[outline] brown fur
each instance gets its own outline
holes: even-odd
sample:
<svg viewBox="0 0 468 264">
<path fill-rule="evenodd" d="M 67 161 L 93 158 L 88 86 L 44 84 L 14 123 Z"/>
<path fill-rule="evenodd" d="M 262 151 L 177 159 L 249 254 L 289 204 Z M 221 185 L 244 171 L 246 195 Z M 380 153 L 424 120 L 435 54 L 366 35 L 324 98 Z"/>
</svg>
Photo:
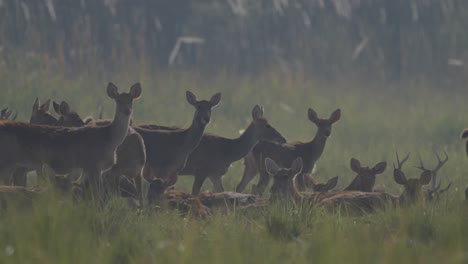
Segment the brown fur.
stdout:
<svg viewBox="0 0 468 264">
<path fill-rule="evenodd" d="M 211 116 L 211 109 L 218 104 L 221 98 L 221 93 L 215 94 L 209 101 L 203 100 L 198 102 L 192 93 L 187 92 L 187 101 L 196 108 L 191 127 L 187 128 L 188 129 L 171 131 L 167 130 L 157 130 L 147 129 L 140 127 L 135 127 L 135 129 L 143 138 L 146 148 L 147 159 L 144 171 L 144 178 L 150 182 L 154 179 L 159 178 L 166 180 L 170 185 L 175 185 L 179 173 L 184 167 L 187 161 L 188 157 L 198 145 L 204 132 L 205 126 L 209 123 Z"/>
<path fill-rule="evenodd" d="M 318 127 L 315 138 L 308 142 L 293 142 L 281 145 L 275 143 L 262 141 L 255 146 L 252 152 L 254 157 L 257 170 L 250 168 L 244 170 L 244 174 L 241 181 L 236 188 L 236 192 L 242 192 L 250 181 L 255 177 L 258 171 L 260 174 L 260 179 L 257 185 L 253 187 L 253 193 L 261 195 L 269 183 L 270 177 L 265 168 L 264 160 L 267 156 L 272 159 L 283 167 L 290 167 L 292 163 L 296 158 L 301 157 L 303 161 L 304 165 L 302 173 L 310 173 L 323 152 L 325 147 L 326 142 L 331 133 L 332 125 L 340 119 L 342 112 L 338 109 L 333 112 L 329 119 L 319 119 L 315 111 L 309 108 L 308 113 L 309 120 Z M 298 187 L 301 191 L 305 189 L 302 175 L 298 180 Z"/>
<path fill-rule="evenodd" d="M 375 184 L 376 179 L 376 175 L 384 172 L 386 168 L 386 162 L 381 162 L 377 164 L 372 168 L 366 167 L 361 166 L 361 164 L 358 160 L 353 158 L 350 162 L 350 166 L 353 171 L 357 173 L 356 177 L 353 180 L 349 185 L 349 186 L 344 189 L 346 191 L 355 191 L 368 192 L 372 192 Z"/>
<path fill-rule="evenodd" d="M 108 95 L 117 102 L 115 120 L 111 125 L 100 127 L 92 127 L 70 128 L 35 125 L 5 121 L 0 122 L 0 145 L 5 151 L 0 158 L 0 175 L 4 180 L 17 166 L 40 169 L 44 163 L 48 165 L 58 174 L 65 174 L 76 168 L 81 168 L 85 171 L 84 175 L 91 180 L 93 187 L 99 184 L 101 172 L 110 168 L 115 163 L 115 151 L 127 134 L 129 120 L 132 110 L 132 100 L 140 96 L 141 90 L 139 84 L 132 86 L 130 93 L 118 94 L 116 85 L 110 84 L 107 89 Z"/>
</svg>

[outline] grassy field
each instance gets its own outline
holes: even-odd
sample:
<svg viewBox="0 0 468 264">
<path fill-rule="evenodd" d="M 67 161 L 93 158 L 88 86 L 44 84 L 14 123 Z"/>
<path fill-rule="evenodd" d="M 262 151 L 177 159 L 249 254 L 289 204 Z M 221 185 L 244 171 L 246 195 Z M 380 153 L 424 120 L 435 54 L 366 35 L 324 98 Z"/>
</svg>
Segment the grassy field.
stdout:
<svg viewBox="0 0 468 264">
<path fill-rule="evenodd" d="M 66 99 L 81 115 L 96 115 L 99 104 L 103 104 L 105 117 L 112 117 L 113 103 L 106 97 L 105 88 L 108 81 L 112 81 L 122 90 L 127 90 L 136 80 L 142 83 L 143 97 L 136 102 L 134 118 L 136 122 L 187 126 L 192 119 L 193 109 L 186 103 L 184 92 L 191 89 L 199 98 L 208 98 L 219 90 L 223 96 L 219 106 L 213 110 L 212 122 L 207 126 L 207 131 L 234 138 L 249 124 L 251 110 L 255 104 L 264 105 L 266 118 L 289 140 L 311 140 L 316 128 L 307 118 L 307 108 L 312 107 L 322 117 L 328 117 L 335 108 L 342 108 L 342 118 L 334 127 L 324 153 L 317 166 L 316 177 L 323 180 L 339 175 L 338 188 L 346 186 L 354 176 L 349 167 L 350 157 L 358 158 L 362 164 L 372 166 L 381 161 L 388 161 L 387 171 L 378 178 L 376 187 L 398 195 L 402 189 L 392 180 L 392 164 L 395 151 L 412 153 L 410 160 L 405 166 L 406 176 L 415 177 L 420 173 L 416 168 L 419 154 L 429 168 L 437 164 L 431 149 L 446 150 L 451 159 L 439 172 L 444 185 L 453 182 L 450 192 L 437 203 L 384 211 L 371 215 L 357 217 L 326 213 L 315 209 L 276 205 L 263 210 L 218 212 L 208 219 L 200 220 L 172 211 L 153 213 L 148 210 L 136 212 L 128 209 L 123 201 L 115 199 L 102 210 L 85 204 L 77 206 L 52 194 L 45 195 L 35 202 L 32 210 L 10 210 L 0 214 L 0 263 L 314 263 L 467 263 L 468 256 L 468 204 L 464 199 L 463 191 L 468 185 L 465 175 L 468 170 L 468 163 L 460 133 L 468 122 L 467 92 L 456 91 L 449 88 L 407 83 L 392 86 L 375 84 L 361 86 L 348 84 L 326 85 L 298 78 L 273 75 L 251 78 L 234 78 L 226 74 L 207 78 L 187 73 L 134 73 L 125 71 L 110 75 L 85 74 L 71 78 L 64 78 L 54 70 L 30 65 L 13 71 L 0 67 L 0 106 L 10 106 L 19 110 L 19 120 L 28 120 L 34 98 Z M 227 190 L 234 190 L 242 174 L 242 162 L 236 162 L 222 180 Z M 179 190 L 190 190 L 193 177 L 181 177 L 177 186 Z M 203 188 L 210 191 L 211 186 L 208 181 Z"/>
</svg>

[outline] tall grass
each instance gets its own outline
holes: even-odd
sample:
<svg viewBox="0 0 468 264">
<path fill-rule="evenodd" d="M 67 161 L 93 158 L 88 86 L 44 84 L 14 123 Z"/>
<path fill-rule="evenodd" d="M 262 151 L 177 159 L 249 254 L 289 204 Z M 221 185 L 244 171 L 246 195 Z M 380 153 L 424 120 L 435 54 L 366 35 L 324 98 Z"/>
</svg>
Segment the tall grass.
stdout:
<svg viewBox="0 0 468 264">
<path fill-rule="evenodd" d="M 105 94 L 106 82 L 111 81 L 125 91 L 133 82 L 142 81 L 143 97 L 136 102 L 134 120 L 138 123 L 146 122 L 185 126 L 191 121 L 193 110 L 185 101 L 184 90 L 192 90 L 199 98 L 207 98 L 219 90 L 223 95 L 221 103 L 213 112 L 212 121 L 206 130 L 228 137 L 236 137 L 251 119 L 250 112 L 255 104 L 265 105 L 265 117 L 290 140 L 311 140 L 316 128 L 307 118 L 307 107 L 313 107 L 321 117 L 328 117 L 335 108 L 342 108 L 342 118 L 334 127 L 323 155 L 318 164 L 316 175 L 321 181 L 340 174 L 339 188 L 346 186 L 354 176 L 349 167 L 350 157 L 356 157 L 365 165 L 372 165 L 383 160 L 388 162 L 387 171 L 377 179 L 377 187 L 398 195 L 402 189 L 393 181 L 391 167 L 395 151 L 413 153 L 404 170 L 409 177 L 417 177 L 420 173 L 416 168 L 419 154 L 429 167 L 437 164 L 431 148 L 446 150 L 451 158 L 439 173 L 444 184 L 451 180 L 454 185 L 447 196 L 443 196 L 439 203 L 377 212 L 376 214 L 356 217 L 337 213 L 328 213 L 306 207 L 297 209 L 287 205 L 277 205 L 261 210 L 217 212 L 207 219 L 201 220 L 172 211 L 153 212 L 149 209 L 138 212 L 128 209 L 124 202 L 116 198 L 102 209 L 88 204 L 74 205 L 66 199 L 47 193 L 34 203 L 32 210 L 12 209 L 0 213 L 0 263 L 271 263 L 441 263 L 467 262 L 468 258 L 468 209 L 462 191 L 468 184 L 464 174 L 468 169 L 464 147 L 458 135 L 468 122 L 466 92 L 411 84 L 384 87 L 347 85 L 327 86 L 300 78 L 271 75 L 259 76 L 255 78 L 232 78 L 226 73 L 206 79 L 195 74 L 185 73 L 151 73 L 130 70 L 107 76 L 75 75 L 73 79 L 68 79 L 49 69 L 17 69 L 13 71 L 1 67 L 0 74 L 0 106 L 9 106 L 18 109 L 20 119 L 27 121 L 34 97 L 68 100 L 73 108 L 83 115 L 96 115 L 99 104 L 103 104 L 105 117 L 112 117 L 113 105 Z M 242 176 L 242 162 L 236 162 L 223 179 L 226 190 L 233 190 Z M 193 177 L 180 177 L 177 188 L 189 191 Z M 205 190 L 211 189 L 210 183 L 205 183 Z"/>
</svg>

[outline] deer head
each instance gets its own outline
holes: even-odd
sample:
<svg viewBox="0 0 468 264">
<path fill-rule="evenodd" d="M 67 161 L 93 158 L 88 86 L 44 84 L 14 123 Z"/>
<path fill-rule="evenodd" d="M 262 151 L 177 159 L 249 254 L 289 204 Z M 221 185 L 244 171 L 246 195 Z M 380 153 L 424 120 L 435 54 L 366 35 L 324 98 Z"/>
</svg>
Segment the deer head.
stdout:
<svg viewBox="0 0 468 264">
<path fill-rule="evenodd" d="M 368 192 L 372 192 L 374 187 L 377 174 L 381 174 L 385 171 L 387 163 L 385 162 L 381 162 L 377 164 L 372 168 L 366 167 L 361 166 L 361 162 L 356 159 L 352 158 L 350 162 L 350 166 L 353 171 L 357 173 L 356 177 L 354 179 L 351 183 L 345 190 L 352 191 L 350 190 L 357 191 Z"/>
<path fill-rule="evenodd" d="M 258 139 L 261 140 L 274 142 L 281 143 L 286 143 L 286 139 L 274 128 L 270 125 L 267 119 L 263 116 L 264 112 L 264 109 L 258 105 L 255 105 L 252 111 L 252 116 L 255 132 Z"/>
<path fill-rule="evenodd" d="M 329 192 L 330 191 L 335 188 L 338 182 L 338 176 L 335 177 L 330 179 L 325 183 L 319 183 L 314 180 L 311 176 L 304 174 L 303 177 L 304 177 L 306 186 L 310 186 L 314 192 L 323 193 Z"/>
<path fill-rule="evenodd" d="M 308 119 L 318 127 L 317 136 L 324 138 L 328 138 L 331 134 L 332 126 L 335 123 L 340 119 L 341 115 L 341 110 L 339 109 L 335 110 L 328 119 L 323 119 L 319 118 L 317 114 L 313 109 L 309 108 L 308 111 Z"/>
<path fill-rule="evenodd" d="M 431 187 L 427 192 L 427 196 L 429 200 L 438 200 L 441 194 L 445 192 L 450 188 L 452 183 L 450 182 L 446 187 L 441 189 L 441 183 L 440 179 L 437 183 L 437 173 L 448 160 L 448 154 L 444 151 L 445 156 L 444 160 L 441 159 L 438 153 L 434 150 L 433 151 L 437 159 L 438 163 L 435 168 L 431 170 L 426 168 L 425 167 L 421 158 L 420 156 L 419 158 L 420 162 L 420 166 L 416 167 L 419 169 L 431 175 Z"/>
<path fill-rule="evenodd" d="M 31 125 L 32 124 L 49 125 L 56 125 L 58 121 L 58 120 L 49 113 L 50 102 L 51 102 L 49 98 L 45 103 L 41 105 L 39 100 L 37 97 L 32 108 L 32 112 L 30 120 Z"/>
<path fill-rule="evenodd" d="M 423 171 L 419 178 L 413 178 L 407 179 L 404 173 L 400 169 L 396 168 L 394 170 L 394 178 L 395 182 L 399 184 L 404 186 L 404 190 L 400 197 L 400 202 L 406 203 L 413 202 L 419 200 L 422 193 L 422 187 L 430 183 L 431 179 L 431 171 Z"/>
<path fill-rule="evenodd" d="M 196 110 L 195 115 L 195 121 L 200 124 L 205 126 L 206 125 L 210 122 L 211 114 L 211 109 L 217 105 L 218 105 L 221 99 L 221 93 L 217 93 L 211 97 L 210 101 L 205 100 L 197 101 L 196 97 L 192 92 L 188 91 L 186 93 L 186 98 L 188 103 L 195 107 Z"/>
<path fill-rule="evenodd" d="M 53 103 L 53 107 L 55 111 L 59 116 L 59 118 L 57 124 L 61 126 L 70 127 L 78 127 L 83 126 L 86 124 L 85 123 L 81 118 L 75 111 L 71 111 L 69 104 L 63 100 L 60 104 L 54 101 Z"/>
<path fill-rule="evenodd" d="M 156 178 L 149 181 L 149 186 L 147 194 L 147 199 L 149 204 L 154 204 L 161 200 L 166 190 L 170 188 L 172 186 L 162 179 L 158 178 Z"/>
<path fill-rule="evenodd" d="M 109 83 L 107 89 L 107 95 L 115 101 L 117 106 L 117 113 L 122 115 L 128 117 L 132 114 L 133 108 L 133 100 L 134 100 L 140 97 L 142 91 L 140 83 L 137 83 L 132 86 L 129 93 L 124 92 L 119 94 L 118 89 L 113 83 Z"/>
<path fill-rule="evenodd" d="M 294 183 L 296 176 L 302 172 L 303 164 L 302 158 L 298 157 L 298 158 L 294 160 L 290 168 L 282 168 L 277 165 L 272 159 L 268 158 L 265 159 L 265 168 L 267 172 L 273 179 L 273 184 L 270 190 L 272 197 L 277 198 L 297 199 L 299 196 L 297 189 Z"/>
</svg>

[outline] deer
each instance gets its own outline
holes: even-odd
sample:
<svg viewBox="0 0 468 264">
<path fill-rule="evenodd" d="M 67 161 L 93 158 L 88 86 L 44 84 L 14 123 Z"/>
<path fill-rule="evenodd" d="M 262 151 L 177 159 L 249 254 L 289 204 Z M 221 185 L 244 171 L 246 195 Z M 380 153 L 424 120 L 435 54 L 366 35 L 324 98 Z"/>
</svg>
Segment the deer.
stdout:
<svg viewBox="0 0 468 264">
<path fill-rule="evenodd" d="M 192 175 L 196 177 L 192 188 L 192 194 L 198 194 L 206 178 L 210 179 L 214 186 L 215 192 L 224 192 L 224 188 L 222 182 L 222 177 L 227 171 L 232 163 L 241 159 L 248 154 L 257 143 L 261 141 L 273 141 L 283 143 L 287 141 L 284 138 L 268 121 L 264 116 L 264 109 L 258 105 L 255 105 L 251 112 L 252 120 L 251 122 L 241 135 L 237 138 L 232 139 L 210 134 L 204 134 L 199 145 L 189 157 L 186 165 L 180 174 L 183 175 Z"/>
<path fill-rule="evenodd" d="M 271 159 L 267 158 L 265 161 L 265 167 L 267 171 L 274 179 L 271 189 L 271 196 L 285 200 L 291 200 L 295 203 L 301 203 L 306 202 L 316 207 L 335 208 L 339 206 L 347 206 L 351 208 L 367 211 L 373 211 L 378 208 L 384 208 L 389 203 L 394 206 L 414 203 L 424 196 L 422 190 L 423 186 L 429 184 L 431 177 L 431 172 L 425 170 L 419 178 L 413 178 L 407 179 L 405 175 L 401 169 L 404 162 L 398 161 L 398 167 L 394 167 L 394 180 L 399 184 L 404 186 L 404 190 L 400 196 L 396 196 L 385 192 L 374 192 L 348 191 L 344 190 L 340 191 L 325 193 L 302 193 L 298 191 L 296 182 L 302 171 L 302 160 L 299 158 L 295 160 L 289 169 L 280 167 Z"/>
<path fill-rule="evenodd" d="M 199 144 L 205 129 L 210 121 L 212 108 L 218 105 L 221 99 L 221 93 L 217 93 L 208 100 L 197 100 L 195 95 L 189 91 L 186 91 L 186 101 L 196 109 L 193 117 L 192 124 L 188 128 L 180 130 L 159 130 L 149 129 L 142 127 L 133 127 L 143 138 L 146 148 L 146 163 L 143 172 L 145 179 L 151 183 L 155 178 L 159 178 L 168 181 L 170 186 L 174 185 L 177 181 L 179 172 L 185 167 L 187 160 L 189 156 Z"/>
<path fill-rule="evenodd" d="M 361 162 L 353 157 L 350 161 L 350 166 L 353 171 L 357 174 L 353 180 L 343 191 L 353 191 L 372 192 L 375 184 L 376 179 L 376 175 L 381 174 L 385 171 L 387 164 L 386 162 L 380 162 L 376 164 L 373 168 L 365 167 L 361 166 Z"/>
<path fill-rule="evenodd" d="M 5 180 L 17 166 L 25 166 L 29 168 L 41 168 L 43 164 L 47 164 L 56 174 L 63 175 L 69 173 L 72 169 L 81 168 L 84 172 L 78 182 L 82 184 L 89 182 L 94 191 L 99 189 L 101 173 L 110 169 L 115 163 L 115 154 L 117 147 L 121 145 L 127 135 L 133 107 L 133 101 L 141 96 L 141 87 L 138 82 L 132 86 L 129 93 L 119 93 L 117 86 L 110 82 L 107 87 L 107 95 L 115 101 L 116 107 L 114 118 L 110 125 L 99 127 L 86 126 L 75 128 L 36 125 L 25 123 L 4 121 L 0 123 L 0 145 L 5 151 L 0 154 L 0 179 Z"/>
<path fill-rule="evenodd" d="M 237 138 L 231 139 L 212 134 L 204 133 L 199 144 L 189 156 L 185 166 L 178 175 L 193 175 L 195 178 L 192 188 L 192 195 L 199 194 L 202 186 L 207 177 L 213 183 L 215 192 L 224 192 L 224 188 L 222 182 L 222 177 L 228 170 L 232 163 L 241 159 L 250 152 L 253 147 L 261 140 L 270 140 L 280 142 L 286 142 L 284 138 L 275 128 L 270 125 L 268 121 L 264 116 L 264 109 L 256 104 L 251 111 L 252 121 L 241 135 Z"/>
<path fill-rule="evenodd" d="M 395 206 L 406 206 L 425 200 L 426 196 L 422 188 L 430 183 L 432 176 L 432 172 L 429 170 L 424 170 L 421 174 L 419 178 L 409 178 L 408 180 L 402 169 L 403 164 L 409 159 L 409 152 L 404 159 L 400 161 L 397 153 L 396 152 L 397 161 L 397 165 L 394 164 L 393 176 L 396 183 L 402 185 L 404 188 L 403 192 L 398 196 L 383 192 L 357 192 L 353 191 L 349 192 L 340 192 L 336 195 L 321 200 L 316 206 L 320 206 L 330 208 L 335 208 L 338 206 L 346 206 L 355 209 L 367 211 L 374 211 L 378 208 L 385 209 L 388 204 Z"/>
<path fill-rule="evenodd" d="M 109 171 L 105 172 L 103 176 L 105 179 L 106 185 L 112 190 L 118 189 L 115 187 L 119 185 L 120 191 L 129 189 L 127 182 L 120 179 L 120 176 L 124 176 L 135 184 L 136 188 L 135 196 L 142 207 L 143 203 L 142 180 L 142 173 L 146 160 L 146 152 L 144 142 L 142 138 L 133 128 L 129 127 L 128 133 L 121 145 L 117 149 L 116 156 L 116 162 Z M 86 125 L 86 120 L 82 120 L 78 113 L 71 111 L 69 104 L 65 101 L 60 102 L 62 103 L 53 102 L 54 108 L 57 114 L 59 114 L 58 124 L 67 127 L 78 127 Z M 105 120 L 100 119 L 96 120 L 91 120 L 87 125 L 102 126 L 110 125 L 111 120 Z"/>
<path fill-rule="evenodd" d="M 335 110 L 328 119 L 321 119 L 313 109 L 309 107 L 308 112 L 308 117 L 311 122 L 317 126 L 317 131 L 313 139 L 308 142 L 292 142 L 284 144 L 280 144 L 264 141 L 259 142 L 253 149 L 252 152 L 255 162 L 256 169 L 251 168 L 245 169 L 242 179 L 236 188 L 236 192 L 242 192 L 250 181 L 255 177 L 258 171 L 260 175 L 260 179 L 257 185 L 253 185 L 252 193 L 262 195 L 264 190 L 268 184 L 270 179 L 269 174 L 266 172 L 264 158 L 267 157 L 273 160 L 283 167 L 290 167 L 292 163 L 299 156 L 303 161 L 303 168 L 302 173 L 307 174 L 311 172 L 317 161 L 321 156 L 324 150 L 328 137 L 331 135 L 332 127 L 341 117 L 341 109 Z M 298 181 L 298 187 L 300 191 L 304 190 L 304 179 L 302 174 Z"/>
<path fill-rule="evenodd" d="M 420 156 L 419 159 L 420 164 L 417 168 L 424 172 L 430 172 L 432 176 L 431 181 L 431 187 L 427 190 L 426 195 L 427 199 L 430 201 L 437 201 L 440 199 L 440 195 L 441 195 L 449 190 L 452 184 L 452 182 L 449 183 L 446 187 L 441 189 L 441 183 L 440 179 L 437 183 L 437 174 L 438 172 L 448 160 L 449 159 L 448 155 L 446 151 L 444 151 L 445 157 L 443 160 L 441 158 L 437 152 L 437 151 L 433 150 L 434 153 L 437 159 L 438 163 L 435 168 L 431 170 L 426 168 Z"/>
</svg>

